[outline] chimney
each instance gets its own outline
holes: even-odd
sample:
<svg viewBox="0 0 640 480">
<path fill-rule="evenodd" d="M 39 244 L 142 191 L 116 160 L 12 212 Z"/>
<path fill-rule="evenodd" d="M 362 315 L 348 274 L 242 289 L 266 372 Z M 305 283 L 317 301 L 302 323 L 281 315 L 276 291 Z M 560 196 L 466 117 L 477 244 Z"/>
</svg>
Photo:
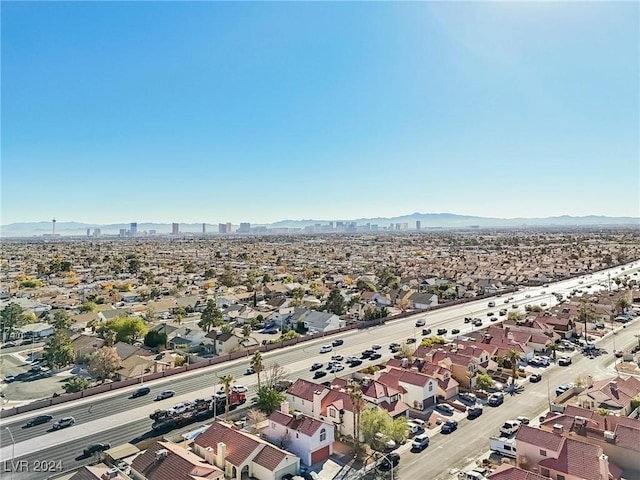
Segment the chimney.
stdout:
<svg viewBox="0 0 640 480">
<path fill-rule="evenodd" d="M 314 393 L 313 399 L 312 415 L 310 416 L 315 416 L 314 413 L 315 414 L 319 415 L 321 410 L 321 401 L 324 396 L 323 394 L 324 390 L 315 390 Z"/>
<path fill-rule="evenodd" d="M 613 380 L 609 382 L 610 388 L 612 392 L 617 392 L 617 382 L 614 380 Z"/>
<path fill-rule="evenodd" d="M 554 424 L 553 427 L 553 432 L 561 435 L 563 432 L 563 425 L 561 424 Z"/>
<path fill-rule="evenodd" d="M 217 448 L 215 464 L 219 469 L 225 470 L 226 447 L 226 444 L 222 442 L 218 442 L 217 444 Z"/>
<path fill-rule="evenodd" d="M 289 414 L 289 402 L 287 401 L 283 401 L 281 404 L 281 410 L 280 408 L 281 413 L 288 414 Z"/>
</svg>

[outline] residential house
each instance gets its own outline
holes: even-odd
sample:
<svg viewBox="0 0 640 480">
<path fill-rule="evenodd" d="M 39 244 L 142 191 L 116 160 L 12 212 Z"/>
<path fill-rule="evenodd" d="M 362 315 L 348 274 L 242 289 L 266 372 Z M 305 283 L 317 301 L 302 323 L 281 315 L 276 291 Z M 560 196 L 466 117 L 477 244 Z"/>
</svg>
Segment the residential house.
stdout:
<svg viewBox="0 0 640 480">
<path fill-rule="evenodd" d="M 69 477 L 63 477 L 69 480 L 132 480 L 132 478 L 117 468 L 109 466 L 104 463 L 99 463 L 92 465 L 86 465 L 81 467 L 77 470 Z"/>
<path fill-rule="evenodd" d="M 289 452 L 276 447 L 252 435 L 235 429 L 229 425 L 221 422 L 213 422 L 209 427 L 195 438 L 193 444 L 194 452 L 209 463 L 215 465 L 224 471 L 226 478 L 233 480 L 241 480 L 251 476 L 258 480 L 280 480 L 287 474 L 296 475 L 300 468 L 300 458 Z"/>
<path fill-rule="evenodd" d="M 406 392 L 402 387 L 396 388 L 390 387 L 378 381 L 365 377 L 362 382 L 362 391 L 364 399 L 373 404 L 387 411 L 391 418 L 397 418 L 401 416 L 408 417 L 410 408 L 406 403 L 401 400 L 401 395 Z"/>
<path fill-rule="evenodd" d="M 105 342 L 103 339 L 98 337 L 80 334 L 77 334 L 71 337 L 71 342 L 75 355 L 75 363 L 80 363 L 89 355 L 90 355 L 100 348 L 104 346 Z"/>
<path fill-rule="evenodd" d="M 243 339 L 235 334 L 223 333 L 219 334 L 214 330 L 205 335 L 205 338 L 212 339 L 213 353 L 217 355 L 227 355 L 239 349 Z"/>
<path fill-rule="evenodd" d="M 303 463 L 309 466 L 325 459 L 333 454 L 334 432 L 334 424 L 316 419 L 301 412 L 289 413 L 289 405 L 286 401 L 281 404 L 281 409 L 274 412 L 269 416 L 267 428 L 263 432 L 264 436 L 271 442 L 280 447 L 285 448 L 299 457 Z"/>
<path fill-rule="evenodd" d="M 146 451 L 134 458 L 131 464 L 131 470 L 130 474 L 133 480 L 164 480 L 168 479 L 175 480 L 221 480 L 225 477 L 222 470 L 204 461 L 199 456 L 183 447 L 170 442 L 157 441 L 148 447 Z"/>
<path fill-rule="evenodd" d="M 619 376 L 602 379 L 598 381 L 594 381 L 592 386 L 580 393 L 577 398 L 578 405 L 586 409 L 595 410 L 599 408 L 605 408 L 612 411 L 626 416 L 630 414 L 632 410 L 631 400 L 640 393 L 640 379 L 633 376 L 624 377 Z"/>
<path fill-rule="evenodd" d="M 402 401 L 413 408 L 421 411 L 436 403 L 438 384 L 436 379 L 424 374 L 418 372 L 391 367 L 387 367 L 385 370 L 378 372 L 378 376 L 376 380 L 383 384 L 396 390 L 404 390 L 401 396 Z"/>
<path fill-rule="evenodd" d="M 308 310 L 304 316 L 301 319 L 304 323 L 305 328 L 311 333 L 320 332 L 327 332 L 341 328 L 346 327 L 346 322 L 336 315 L 331 313 L 312 310 Z"/>
<path fill-rule="evenodd" d="M 183 308 L 187 311 L 195 311 L 198 306 L 200 305 L 201 301 L 199 296 L 195 295 L 179 297 L 175 298 L 176 306 Z"/>
<path fill-rule="evenodd" d="M 18 328 L 16 332 L 13 333 L 14 338 L 20 338 L 27 341 L 31 340 L 36 341 L 40 340 L 45 339 L 50 336 L 56 331 L 53 325 L 46 323 L 32 323 L 30 324 L 24 325 Z"/>
<path fill-rule="evenodd" d="M 502 463 L 487 477 L 491 480 L 549 480 L 549 478 L 517 467 L 506 463 Z"/>
<path fill-rule="evenodd" d="M 521 425 L 515 437 L 516 443 L 517 465 L 522 468 L 539 473 L 554 480 L 597 480 L 620 479 L 622 471 L 620 467 L 611 462 L 600 446 L 587 443 L 576 437 L 568 437 L 563 435 L 563 428 L 560 424 L 552 431 Z"/>
<path fill-rule="evenodd" d="M 438 296 L 430 293 L 413 293 L 408 299 L 408 307 L 412 309 L 425 310 L 433 307 L 438 305 Z"/>
</svg>

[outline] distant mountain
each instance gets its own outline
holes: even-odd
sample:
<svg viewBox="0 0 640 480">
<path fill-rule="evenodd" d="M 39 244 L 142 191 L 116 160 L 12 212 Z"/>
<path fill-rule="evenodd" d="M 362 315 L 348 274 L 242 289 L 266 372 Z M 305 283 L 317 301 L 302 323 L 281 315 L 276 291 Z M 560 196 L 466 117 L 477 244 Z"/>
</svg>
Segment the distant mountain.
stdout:
<svg viewBox="0 0 640 480">
<path fill-rule="evenodd" d="M 562 216 L 539 218 L 499 218 L 458 215 L 450 213 L 416 213 L 394 217 L 384 217 L 349 219 L 325 220 L 304 219 L 300 220 L 284 220 L 270 224 L 260 225 L 269 228 L 301 228 L 318 224 L 325 225 L 331 222 L 355 222 L 359 225 L 368 224 L 377 225 L 381 228 L 398 223 L 407 223 L 410 230 L 415 229 L 415 221 L 420 221 L 422 229 L 431 228 L 507 227 L 536 226 L 596 226 L 627 225 L 640 226 L 640 218 L 634 217 L 580 216 L 582 217 Z M 73 222 L 56 222 L 55 228 L 56 234 L 63 236 L 85 236 L 88 228 L 93 235 L 94 229 L 99 228 L 102 235 L 114 235 L 119 233 L 121 229 L 130 230 L 130 223 L 101 225 Z M 53 230 L 52 221 L 42 221 L 27 223 L 14 223 L 0 226 L 0 237 L 27 237 L 51 234 Z M 167 234 L 172 232 L 172 223 L 137 223 L 137 229 L 139 233 L 154 231 L 158 234 Z M 180 233 L 202 233 L 202 223 L 179 223 Z M 207 233 L 216 233 L 219 225 L 205 224 Z M 232 230 L 236 229 L 237 225 L 232 225 Z"/>
</svg>

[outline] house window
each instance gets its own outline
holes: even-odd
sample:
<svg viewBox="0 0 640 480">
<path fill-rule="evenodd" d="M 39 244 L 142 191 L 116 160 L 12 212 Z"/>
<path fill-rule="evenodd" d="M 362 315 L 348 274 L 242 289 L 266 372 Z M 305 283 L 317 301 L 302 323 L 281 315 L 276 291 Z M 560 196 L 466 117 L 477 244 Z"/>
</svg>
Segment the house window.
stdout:
<svg viewBox="0 0 640 480">
<path fill-rule="evenodd" d="M 272 422 L 272 428 L 275 429 L 276 428 L 276 424 Z"/>
<path fill-rule="evenodd" d="M 321 442 L 326 440 L 326 430 L 323 428 L 320 432 L 320 440 Z"/>
<path fill-rule="evenodd" d="M 540 452 L 539 452 L 541 456 L 546 457 L 547 453 L 546 454 L 546 450 L 540 449 Z"/>
<path fill-rule="evenodd" d="M 550 472 L 549 469 L 543 468 L 541 468 L 541 472 L 540 472 L 542 476 L 548 477 L 550 476 Z"/>
<path fill-rule="evenodd" d="M 331 409 L 330 407 L 329 412 L 330 417 L 335 418 L 336 416 L 336 410 L 332 408 Z"/>
<path fill-rule="evenodd" d="M 429 383 L 429 391 L 432 391 L 433 389 L 433 384 L 431 383 Z"/>
<path fill-rule="evenodd" d="M 563 475 L 558 474 L 557 476 L 557 480 L 565 480 L 565 476 Z"/>
</svg>

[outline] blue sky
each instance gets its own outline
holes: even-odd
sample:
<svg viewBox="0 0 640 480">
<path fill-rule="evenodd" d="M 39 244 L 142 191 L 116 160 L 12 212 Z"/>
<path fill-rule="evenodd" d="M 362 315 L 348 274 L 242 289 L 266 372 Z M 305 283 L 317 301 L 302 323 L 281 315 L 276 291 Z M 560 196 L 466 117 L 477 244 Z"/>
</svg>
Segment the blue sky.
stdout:
<svg viewBox="0 0 640 480">
<path fill-rule="evenodd" d="M 425 212 L 444 212 L 495 217 L 530 217 L 560 215 L 640 216 L 639 79 L 639 4 L 635 2 L 452 2 L 444 3 L 236 2 L 2 2 L 2 224 L 51 219 L 92 223 L 139 222 L 269 222 L 284 219 L 345 219 Z"/>
</svg>

